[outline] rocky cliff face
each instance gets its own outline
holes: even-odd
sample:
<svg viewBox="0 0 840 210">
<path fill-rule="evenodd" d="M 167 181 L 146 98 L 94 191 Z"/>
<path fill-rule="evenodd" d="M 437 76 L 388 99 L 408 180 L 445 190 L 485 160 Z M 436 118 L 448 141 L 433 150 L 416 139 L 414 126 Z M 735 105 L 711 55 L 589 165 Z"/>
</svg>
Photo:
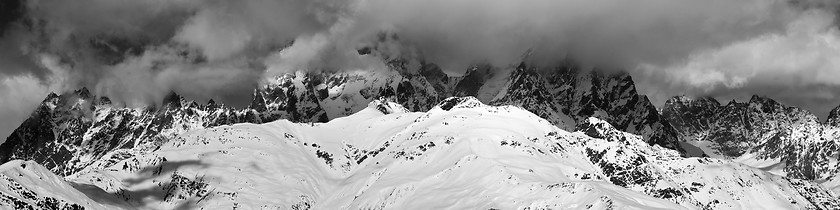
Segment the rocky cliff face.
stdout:
<svg viewBox="0 0 840 210">
<path fill-rule="evenodd" d="M 605 73 L 598 71 L 584 70 L 573 63 L 569 62 L 553 68 L 542 68 L 532 67 L 522 64 L 507 70 L 486 70 L 478 67 L 468 72 L 455 89 L 455 96 L 475 95 L 482 102 L 494 105 L 518 105 L 530 111 L 564 129 L 571 130 L 578 124 L 591 117 L 602 119 L 613 125 L 618 129 L 643 136 L 647 142 L 682 152 L 686 151 L 680 146 L 676 131 L 661 117 L 647 97 L 637 93 L 633 82 L 629 75 L 621 72 Z"/>
<path fill-rule="evenodd" d="M 837 157 L 840 146 L 840 128 L 837 124 L 838 120 L 837 109 L 833 110 L 827 122 L 821 123 L 816 116 L 802 109 L 786 106 L 766 97 L 754 96 L 747 102 L 742 103 L 734 101 L 722 106 L 713 98 L 692 98 L 681 96 L 670 99 L 666 103 L 662 115 L 678 132 L 681 138 L 706 150 L 707 153 L 717 157 L 735 159 L 740 162 L 793 178 L 827 181 L 835 179 L 838 169 Z"/>
<path fill-rule="evenodd" d="M 547 70 L 545 77 L 549 84 L 548 88 L 552 93 L 553 98 L 565 112 L 579 123 L 591 117 L 595 117 L 604 120 L 619 130 L 640 135 L 649 143 L 684 152 L 683 148 L 679 144 L 676 131 L 660 116 L 655 107 L 646 96 L 638 94 L 633 81 L 627 73 L 621 72 L 586 71 L 580 70 L 578 66 L 571 63 L 567 63 L 552 70 Z"/>
</svg>

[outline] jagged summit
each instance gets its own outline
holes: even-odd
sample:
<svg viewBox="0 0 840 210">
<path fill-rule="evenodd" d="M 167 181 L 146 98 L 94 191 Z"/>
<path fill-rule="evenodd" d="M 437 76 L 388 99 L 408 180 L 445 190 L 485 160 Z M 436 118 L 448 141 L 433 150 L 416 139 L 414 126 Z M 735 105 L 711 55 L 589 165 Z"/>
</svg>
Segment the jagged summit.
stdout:
<svg viewBox="0 0 840 210">
<path fill-rule="evenodd" d="M 777 102 L 771 98 L 768 97 L 763 95 L 752 95 L 749 101 L 749 103 L 754 104 L 778 104 L 778 102 Z"/>
<path fill-rule="evenodd" d="M 80 89 L 75 91 L 74 94 L 78 95 L 82 98 L 85 99 L 89 99 L 93 96 L 92 95 L 89 90 L 85 87 L 83 87 Z"/>
<path fill-rule="evenodd" d="M 840 128 L 831 116 L 824 124 L 813 114 L 800 108 L 787 106 L 767 97 L 755 95 L 747 102 L 733 101 L 724 106 L 697 100 L 685 100 L 681 97 L 675 98 L 665 104 L 662 115 L 679 133 L 682 139 L 705 150 L 709 154 L 715 157 L 735 159 L 743 163 L 789 177 L 813 180 L 835 179 L 839 168 L 836 162 L 830 159 L 840 154 L 835 148 L 840 148 Z"/>
<path fill-rule="evenodd" d="M 826 120 L 826 124 L 835 127 L 840 127 L 840 106 L 838 106 L 830 111 L 828 116 Z"/>
<path fill-rule="evenodd" d="M 712 97 L 707 96 L 695 97 L 685 95 L 681 95 L 679 96 L 675 96 L 665 101 L 666 104 L 675 104 L 684 105 L 689 104 L 697 106 L 706 106 L 704 105 L 713 106 L 721 106 L 721 103 L 716 99 Z"/>
<path fill-rule="evenodd" d="M 184 97 L 181 96 L 174 91 L 170 91 L 164 98 L 161 104 L 166 109 L 177 109 L 181 108 L 186 101 Z"/>
<path fill-rule="evenodd" d="M 252 96 L 252 101 L 248 108 L 253 109 L 258 112 L 264 112 L 268 109 L 266 103 L 266 101 L 262 94 L 260 90 L 255 90 Z"/>
</svg>

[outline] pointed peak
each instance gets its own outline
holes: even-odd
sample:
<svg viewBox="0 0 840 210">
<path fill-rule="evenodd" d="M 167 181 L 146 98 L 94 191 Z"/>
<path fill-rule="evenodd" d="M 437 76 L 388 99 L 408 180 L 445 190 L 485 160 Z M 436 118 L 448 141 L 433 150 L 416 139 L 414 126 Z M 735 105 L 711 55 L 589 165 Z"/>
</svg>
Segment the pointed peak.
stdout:
<svg viewBox="0 0 840 210">
<path fill-rule="evenodd" d="M 468 108 L 481 107 L 485 105 L 476 98 L 472 96 L 468 96 L 466 97 L 450 97 L 440 102 L 436 106 L 443 110 L 449 111 L 449 110 L 461 108 Z"/>
<path fill-rule="evenodd" d="M 754 104 L 766 104 L 771 103 L 769 104 L 774 104 L 778 103 L 774 100 L 768 97 L 761 95 L 753 95 L 750 100 L 749 103 Z"/>
<path fill-rule="evenodd" d="M 831 126 L 840 126 L 840 105 L 830 111 L 828 116 L 827 119 L 826 124 L 830 125 Z"/>
<path fill-rule="evenodd" d="M 172 108 L 179 108 L 182 106 L 182 102 L 183 98 L 174 91 L 170 91 L 164 98 L 162 102 L 163 107 Z"/>
<path fill-rule="evenodd" d="M 55 106 L 59 104 L 57 103 L 60 103 L 61 99 L 62 96 L 54 92 L 50 92 L 42 101 L 40 104 L 40 106 L 44 107 L 48 107 L 50 108 Z"/>
<path fill-rule="evenodd" d="M 267 110 L 267 108 L 265 100 L 260 90 L 256 89 L 254 91 L 251 103 L 248 107 L 255 110 L 258 112 L 263 112 Z"/>
<path fill-rule="evenodd" d="M 74 94 L 78 95 L 79 96 L 83 99 L 87 99 L 91 98 L 92 94 L 90 92 L 86 87 L 82 87 L 82 88 L 75 91 L 74 90 Z"/>
<path fill-rule="evenodd" d="M 789 108 L 785 106 L 770 98 L 764 96 L 754 95 L 753 95 L 748 103 L 748 106 L 753 109 L 757 109 L 760 110 L 765 113 L 781 111 L 784 109 Z"/>
<path fill-rule="evenodd" d="M 54 92 L 50 92 L 45 99 L 45 101 L 52 99 L 58 98 L 60 96 Z"/>
<path fill-rule="evenodd" d="M 211 99 L 210 98 L 205 107 L 209 109 L 217 109 L 223 107 L 223 104 L 217 103 L 215 100 Z"/>
<path fill-rule="evenodd" d="M 190 107 L 194 107 L 192 108 L 196 107 L 199 107 L 199 104 L 198 103 L 194 101 L 190 101 L 189 106 Z"/>
</svg>

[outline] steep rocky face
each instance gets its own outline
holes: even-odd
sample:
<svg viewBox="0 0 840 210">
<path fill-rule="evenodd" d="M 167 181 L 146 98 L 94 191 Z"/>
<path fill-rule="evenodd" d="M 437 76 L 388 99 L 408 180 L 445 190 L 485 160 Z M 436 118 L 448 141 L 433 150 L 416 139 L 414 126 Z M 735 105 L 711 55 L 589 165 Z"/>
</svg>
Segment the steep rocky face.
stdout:
<svg viewBox="0 0 840 210">
<path fill-rule="evenodd" d="M 704 138 L 715 125 L 716 120 L 709 117 L 716 115 L 716 111 L 722 106 L 719 102 L 713 98 L 705 97 L 700 97 L 695 99 L 684 96 L 676 96 L 667 101 L 662 112 L 662 117 L 670 123 L 678 134 L 680 139 L 684 141 L 692 141 Z M 676 116 L 684 116 L 681 118 Z"/>
<path fill-rule="evenodd" d="M 830 111 L 828 116 L 827 119 L 826 124 L 833 127 L 840 127 L 840 106 L 838 106 Z"/>
<path fill-rule="evenodd" d="M 681 137 L 690 143 L 705 149 L 708 154 L 724 158 L 736 159 L 740 162 L 793 178 L 816 180 L 834 179 L 838 171 L 837 160 L 840 136 L 838 130 L 835 109 L 826 124 L 819 122 L 817 117 L 807 111 L 794 107 L 788 107 L 766 97 L 754 96 L 747 102 L 742 103 L 733 101 L 721 107 L 714 99 L 706 98 L 693 99 L 683 96 L 667 100 L 662 114 L 676 129 Z"/>
<path fill-rule="evenodd" d="M 522 63 L 509 75 L 510 79 L 502 90 L 488 103 L 492 105 L 513 105 L 521 107 L 541 117 L 566 130 L 573 130 L 576 123 L 570 116 L 568 112 L 563 112 L 563 108 L 549 91 L 548 85 L 534 69 L 530 69 Z"/>
<path fill-rule="evenodd" d="M 637 94 L 630 78 L 626 74 L 608 75 L 562 67 L 560 71 L 532 68 L 523 64 L 509 69 L 495 69 L 489 66 L 475 66 L 464 77 L 449 77 L 433 64 L 426 63 L 410 64 L 400 59 L 389 63 L 391 69 L 378 71 L 306 72 L 289 73 L 278 77 L 253 93 L 253 99 L 249 106 L 244 108 L 227 107 L 212 101 L 204 105 L 188 101 L 174 93 L 164 98 L 161 107 L 127 108 L 114 107 L 106 97 L 94 96 L 85 89 L 61 95 L 51 94 L 38 109 L 0 147 L 0 163 L 15 159 L 34 160 L 62 176 L 70 175 L 88 167 L 103 168 L 123 159 L 138 155 L 157 147 L 182 132 L 195 129 L 240 123 L 263 123 L 284 119 L 294 122 L 323 122 L 355 113 L 365 108 L 370 101 L 382 98 L 402 104 L 410 111 L 427 111 L 445 97 L 456 95 L 474 95 L 486 103 L 497 105 L 517 105 L 535 113 L 561 128 L 572 130 L 577 123 L 591 116 L 603 118 L 621 130 L 642 135 L 649 143 L 682 151 L 668 125 L 660 123 L 658 114 L 646 98 Z"/>
<path fill-rule="evenodd" d="M 571 63 L 567 63 L 555 69 L 543 71 L 547 82 L 547 87 L 552 97 L 565 114 L 572 117 L 576 123 L 580 123 L 592 116 L 606 121 L 620 130 L 640 135 L 649 143 L 684 152 L 684 149 L 680 146 L 676 131 L 660 116 L 656 109 L 646 96 L 640 95 L 636 91 L 634 82 L 627 73 L 619 72 L 586 71 Z"/>
<path fill-rule="evenodd" d="M 585 70 L 570 61 L 557 67 L 548 69 L 532 67 L 523 63 L 510 69 L 489 70 L 489 68 L 476 67 L 470 70 L 455 88 L 455 96 L 474 95 L 482 102 L 495 105 L 518 105 L 530 111 L 564 129 L 570 130 L 591 116 L 605 120 L 620 130 L 641 135 L 652 145 L 658 145 L 685 153 L 685 151 L 679 143 L 676 132 L 659 114 L 656 109 L 646 96 L 640 95 L 636 92 L 635 85 L 629 75 L 621 72 L 605 73 L 595 70 Z"/>
</svg>

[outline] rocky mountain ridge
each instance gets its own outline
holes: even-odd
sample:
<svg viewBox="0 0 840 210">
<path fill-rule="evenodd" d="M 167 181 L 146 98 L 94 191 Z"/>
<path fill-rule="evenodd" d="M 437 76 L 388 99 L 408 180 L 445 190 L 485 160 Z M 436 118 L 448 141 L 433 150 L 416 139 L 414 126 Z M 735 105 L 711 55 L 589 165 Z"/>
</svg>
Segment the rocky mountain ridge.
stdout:
<svg viewBox="0 0 840 210">
<path fill-rule="evenodd" d="M 395 59 L 385 71 L 296 72 L 283 75 L 254 92 L 252 101 L 247 108 L 234 108 L 211 102 L 204 104 L 188 101 L 174 93 L 165 98 L 161 107 L 130 108 L 114 107 L 106 97 L 95 96 L 85 89 L 61 95 L 51 94 L 39 107 L 0 147 L 0 163 L 15 159 L 32 160 L 43 165 L 58 175 L 68 176 L 89 167 L 97 168 L 152 150 L 178 134 L 188 130 L 240 123 L 263 123 L 285 118 L 294 122 L 322 122 L 349 115 L 363 109 L 372 100 L 384 98 L 403 104 L 411 111 L 426 111 L 445 97 L 475 95 L 485 103 L 496 105 L 517 105 L 534 112 L 562 128 L 571 130 L 580 122 L 592 116 L 602 118 L 622 130 L 642 135 L 649 143 L 683 151 L 673 131 L 659 116 L 646 97 L 637 95 L 631 78 L 625 74 L 608 75 L 579 69 L 570 62 L 553 69 L 539 69 L 522 64 L 505 69 L 495 69 L 489 66 L 475 66 L 462 77 L 449 77 L 433 64 L 423 63 L 415 64 Z"/>
<path fill-rule="evenodd" d="M 732 101 L 724 105 L 712 98 L 704 97 L 694 98 L 680 96 L 667 100 L 661 115 L 675 128 L 682 139 L 705 150 L 707 154 L 721 158 L 735 159 L 740 162 L 793 178 L 816 180 L 827 183 L 829 187 L 836 187 L 832 183 L 840 169 L 837 161 L 840 145 L 840 127 L 837 122 L 840 121 L 840 107 L 833 109 L 826 122 L 821 122 L 816 116 L 805 110 L 784 105 L 766 97 L 754 96 L 747 102 Z"/>
</svg>

